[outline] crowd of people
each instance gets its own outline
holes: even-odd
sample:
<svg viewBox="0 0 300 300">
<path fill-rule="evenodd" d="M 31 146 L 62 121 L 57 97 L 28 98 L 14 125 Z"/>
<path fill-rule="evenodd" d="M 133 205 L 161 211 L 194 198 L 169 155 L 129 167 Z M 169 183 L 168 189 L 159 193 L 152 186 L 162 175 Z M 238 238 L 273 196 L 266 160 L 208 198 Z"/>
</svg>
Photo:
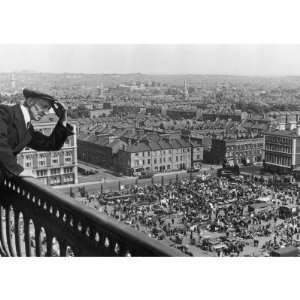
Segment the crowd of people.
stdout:
<svg viewBox="0 0 300 300">
<path fill-rule="evenodd" d="M 240 256 L 249 256 L 256 255 L 265 256 L 270 255 L 272 250 L 292 245 L 298 247 L 300 230 L 300 219 L 298 215 L 299 191 L 296 185 L 283 185 L 265 182 L 261 180 L 246 178 L 242 176 L 227 178 L 214 176 L 185 180 L 178 180 L 172 183 L 164 184 L 154 184 L 142 187 L 137 185 L 126 188 L 119 192 L 87 194 L 86 203 L 100 211 L 150 236 L 179 249 L 189 255 Z"/>
</svg>

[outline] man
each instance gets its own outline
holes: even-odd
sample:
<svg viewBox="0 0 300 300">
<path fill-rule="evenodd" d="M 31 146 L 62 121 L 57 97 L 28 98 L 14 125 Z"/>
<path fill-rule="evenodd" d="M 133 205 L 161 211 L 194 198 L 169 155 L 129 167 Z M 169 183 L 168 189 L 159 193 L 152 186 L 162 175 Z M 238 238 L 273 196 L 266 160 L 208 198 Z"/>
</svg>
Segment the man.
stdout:
<svg viewBox="0 0 300 300">
<path fill-rule="evenodd" d="M 24 168 L 17 163 L 16 155 L 22 151 L 26 146 L 38 151 L 55 151 L 61 148 L 68 137 L 73 134 L 73 129 L 71 125 L 67 123 L 67 112 L 63 105 L 51 96 L 40 92 L 24 89 L 23 93 L 25 100 L 23 104 L 14 106 L 0 105 L 0 169 L 7 177 L 18 176 L 33 176 L 32 171 Z M 31 124 L 31 120 L 38 121 L 51 109 L 52 108 L 58 117 L 58 121 L 50 136 L 44 136 L 40 131 L 35 131 Z"/>
</svg>

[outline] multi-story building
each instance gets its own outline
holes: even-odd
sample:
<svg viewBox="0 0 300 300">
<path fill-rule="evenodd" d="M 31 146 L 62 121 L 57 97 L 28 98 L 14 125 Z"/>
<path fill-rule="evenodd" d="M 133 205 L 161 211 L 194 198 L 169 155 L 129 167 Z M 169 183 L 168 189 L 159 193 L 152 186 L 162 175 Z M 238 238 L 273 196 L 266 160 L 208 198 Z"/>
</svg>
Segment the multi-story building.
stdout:
<svg viewBox="0 0 300 300">
<path fill-rule="evenodd" d="M 58 151 L 36 151 L 27 147 L 17 156 L 18 163 L 26 169 L 32 169 L 34 176 L 48 185 L 61 185 L 78 183 L 77 162 L 77 131 L 76 124 L 71 123 L 74 129 L 74 135 L 69 136 L 62 148 Z M 33 123 L 34 128 L 46 135 L 50 135 L 56 124 L 53 122 L 39 122 Z"/>
<path fill-rule="evenodd" d="M 202 139 L 200 143 L 200 139 L 190 139 L 191 149 L 191 167 L 196 169 L 200 169 L 203 161 L 203 154 L 204 148 L 202 145 Z"/>
<path fill-rule="evenodd" d="M 240 122 L 242 120 L 242 116 L 239 112 L 239 114 L 231 113 L 226 114 L 220 113 L 203 113 L 202 115 L 202 119 L 205 121 L 215 121 L 218 119 L 223 120 L 227 120 L 231 119 L 232 121 L 236 121 Z"/>
<path fill-rule="evenodd" d="M 132 113 L 136 114 L 140 113 L 141 108 L 139 106 L 131 105 L 114 105 L 112 111 L 112 112 L 114 115 L 119 114 L 132 114 Z"/>
<path fill-rule="evenodd" d="M 189 169 L 190 167 L 199 168 L 203 159 L 203 148 L 199 139 L 192 140 L 175 133 L 163 134 L 155 131 L 139 129 L 123 130 L 114 134 L 109 134 L 87 135 L 81 134 L 78 139 L 78 159 L 107 168 L 116 170 L 116 171 L 131 175 L 144 171 L 161 172 L 176 170 Z"/>
<path fill-rule="evenodd" d="M 287 124 L 283 123 L 280 124 L 278 130 L 270 131 L 265 133 L 265 146 L 264 150 L 265 154 L 264 157 L 265 161 L 264 166 L 266 170 L 279 173 L 280 174 L 287 174 L 294 170 L 299 169 L 300 165 L 300 124 L 296 125 L 296 122 L 291 122 L 287 128 Z"/>
<path fill-rule="evenodd" d="M 112 111 L 112 109 L 93 109 L 89 111 L 90 113 L 90 118 L 92 119 L 100 117 L 107 116 L 111 115 Z"/>
<path fill-rule="evenodd" d="M 109 168 L 113 166 L 113 155 L 112 148 L 108 146 L 111 141 L 109 137 L 97 136 L 86 136 L 85 138 L 82 134 L 78 140 L 78 159 L 87 162 Z"/>
<path fill-rule="evenodd" d="M 195 110 L 183 110 L 173 109 L 169 109 L 166 111 L 166 115 L 172 119 L 176 119 L 174 120 L 181 119 L 193 119 L 197 117 L 197 111 Z"/>
<path fill-rule="evenodd" d="M 180 138 L 156 136 L 155 138 L 144 138 L 133 143 L 129 143 L 125 146 L 124 144 L 122 149 L 120 149 L 118 153 L 118 161 L 119 169 L 126 174 L 131 175 L 138 175 L 143 171 L 149 171 L 154 173 L 186 169 L 191 168 L 191 145 L 187 142 Z"/>
<path fill-rule="evenodd" d="M 204 151 L 204 161 L 212 163 L 221 164 L 225 161 L 232 165 L 237 164 L 241 164 L 252 163 L 257 162 L 262 160 L 263 156 L 264 138 L 246 138 L 242 139 L 212 139 L 210 151 Z"/>
<path fill-rule="evenodd" d="M 149 114 L 154 115 L 158 115 L 162 113 L 162 111 L 161 107 L 157 107 L 153 106 L 155 107 L 146 107 L 146 113 Z"/>
</svg>

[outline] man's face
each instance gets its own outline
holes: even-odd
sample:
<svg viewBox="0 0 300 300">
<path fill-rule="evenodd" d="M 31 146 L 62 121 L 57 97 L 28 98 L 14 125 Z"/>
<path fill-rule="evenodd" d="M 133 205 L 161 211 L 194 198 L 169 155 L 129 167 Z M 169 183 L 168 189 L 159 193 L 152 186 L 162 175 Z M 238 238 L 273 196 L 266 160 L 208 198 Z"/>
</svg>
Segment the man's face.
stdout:
<svg viewBox="0 0 300 300">
<path fill-rule="evenodd" d="M 46 114 L 47 114 L 51 107 L 51 105 L 49 101 L 41 99 L 36 98 L 32 98 L 27 100 L 29 113 L 32 120 L 38 121 Z"/>
</svg>

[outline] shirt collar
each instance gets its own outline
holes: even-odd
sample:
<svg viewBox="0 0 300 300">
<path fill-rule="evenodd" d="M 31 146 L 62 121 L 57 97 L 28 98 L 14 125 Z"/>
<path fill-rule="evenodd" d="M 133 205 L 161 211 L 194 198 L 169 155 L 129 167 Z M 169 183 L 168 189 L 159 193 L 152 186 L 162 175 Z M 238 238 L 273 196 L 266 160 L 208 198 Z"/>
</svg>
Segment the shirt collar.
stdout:
<svg viewBox="0 0 300 300">
<path fill-rule="evenodd" d="M 21 106 L 20 104 L 21 109 L 25 122 L 25 123 L 27 127 L 28 123 L 30 123 L 31 120 L 30 115 L 28 111 L 27 107 L 25 107 L 25 106 L 21 104 Z"/>
</svg>

